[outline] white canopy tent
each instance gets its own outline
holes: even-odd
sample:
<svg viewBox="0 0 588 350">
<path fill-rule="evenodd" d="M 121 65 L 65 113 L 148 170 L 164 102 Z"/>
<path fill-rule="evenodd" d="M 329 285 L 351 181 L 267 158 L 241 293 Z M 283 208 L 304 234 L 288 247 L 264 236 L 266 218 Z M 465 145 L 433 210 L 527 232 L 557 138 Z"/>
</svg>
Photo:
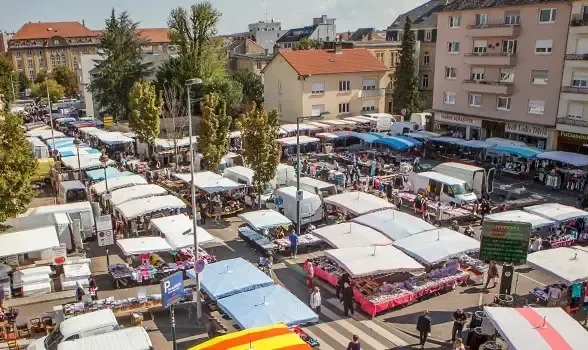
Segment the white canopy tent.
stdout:
<svg viewBox="0 0 588 350">
<path fill-rule="evenodd" d="M 297 144 L 297 137 L 287 137 L 285 138 L 277 139 L 278 142 L 283 146 L 292 146 Z M 320 139 L 303 135 L 302 135 L 300 136 L 299 137 L 299 143 L 302 145 L 311 143 L 316 142 L 320 142 Z"/>
<path fill-rule="evenodd" d="M 175 196 L 171 195 L 160 196 L 133 200 L 121 204 L 115 207 L 116 210 L 128 220 L 154 212 L 163 210 L 180 209 L 185 208 L 186 204 L 182 200 Z"/>
<path fill-rule="evenodd" d="M 103 132 L 94 133 L 93 135 L 99 139 L 102 143 L 109 145 L 113 145 L 127 143 L 132 143 L 135 141 L 132 138 L 125 136 L 120 132 L 115 132 L 117 131 L 112 132 L 102 131 Z"/>
<path fill-rule="evenodd" d="M 313 121 L 307 121 L 306 124 L 314 126 L 320 129 L 326 130 L 334 128 L 333 127 L 333 126 L 329 124 Z"/>
<path fill-rule="evenodd" d="M 131 186 L 140 185 L 144 185 L 148 184 L 145 178 L 139 175 L 131 175 L 127 176 L 112 178 L 96 183 L 89 188 L 97 194 L 102 196 L 106 191 L 106 185 L 108 185 L 108 190 L 111 192 L 118 189 Z"/>
<path fill-rule="evenodd" d="M 530 223 L 533 228 L 553 225 L 556 223 L 541 216 L 533 214 L 532 213 L 519 210 L 510 210 L 512 211 L 501 212 L 484 216 L 486 220 L 498 221 L 515 222 L 519 222 Z"/>
<path fill-rule="evenodd" d="M 557 203 L 546 203 L 541 205 L 530 206 L 523 209 L 526 212 L 541 216 L 547 219 L 558 222 L 588 216 L 588 212 L 577 208 Z"/>
<path fill-rule="evenodd" d="M 433 265 L 440 262 L 448 260 L 449 258 L 479 250 L 481 243 L 473 238 L 447 228 L 443 228 L 423 232 L 395 241 L 393 245 L 417 260 L 427 265 Z"/>
<path fill-rule="evenodd" d="M 172 248 L 174 250 L 178 250 L 180 249 L 194 246 L 193 222 L 189 217 L 184 214 L 170 216 L 152 219 L 151 223 L 156 230 L 160 232 L 164 238 Z M 198 226 L 197 229 L 198 240 L 199 245 L 214 242 L 217 240 L 202 227 Z"/>
<path fill-rule="evenodd" d="M 223 177 L 224 177 L 239 183 L 239 180 L 246 183 L 245 184 L 251 187 L 253 180 L 255 173 L 252 169 L 242 166 L 231 166 L 233 167 L 228 167 L 224 169 Z"/>
<path fill-rule="evenodd" d="M 393 207 L 393 205 L 386 200 L 364 192 L 354 191 L 350 192 L 346 192 L 325 198 L 324 201 L 326 203 L 342 209 L 347 212 L 357 216 Z"/>
<path fill-rule="evenodd" d="M 190 143 L 189 137 L 183 137 L 185 138 L 173 139 L 165 139 L 159 138 L 155 139 L 154 144 L 157 147 L 163 149 L 172 149 L 176 147 L 187 147 L 191 144 Z M 193 143 L 196 144 L 197 140 L 195 136 L 193 139 Z"/>
<path fill-rule="evenodd" d="M 326 242 L 331 246 L 335 248 L 345 248 L 360 247 L 378 245 L 388 245 L 392 244 L 392 241 L 381 233 L 371 228 L 352 222 L 348 222 L 322 227 L 314 230 L 312 233 Z"/>
<path fill-rule="evenodd" d="M 202 172 L 194 173 L 194 186 L 208 193 L 213 193 L 225 191 L 229 191 L 243 186 L 230 179 L 224 177 L 215 173 L 208 171 L 204 171 Z M 173 176 L 183 181 L 188 184 L 192 183 L 191 182 L 191 177 L 190 173 L 174 173 Z"/>
<path fill-rule="evenodd" d="M 105 165 L 99 160 L 100 154 L 84 154 L 80 154 L 79 161 L 79 168 L 78 165 L 78 156 L 68 157 L 62 158 L 61 161 L 62 165 L 73 170 L 77 170 L 80 168 L 83 170 L 90 169 L 94 169 L 103 167 Z M 106 163 L 106 167 L 114 164 L 116 162 L 110 159 Z"/>
<path fill-rule="evenodd" d="M 343 268 L 353 277 L 357 277 L 400 272 L 404 272 L 419 273 L 424 271 L 424 267 L 414 259 L 392 246 L 386 246 L 359 247 L 328 250 L 325 251 L 325 256 L 335 261 L 339 266 Z"/>
<path fill-rule="evenodd" d="M 321 120 L 320 123 L 337 126 L 346 126 L 354 125 L 358 124 L 354 121 L 347 120 L 333 119 L 329 119 L 325 120 Z"/>
<path fill-rule="evenodd" d="M 60 244 L 55 226 L 48 226 L 29 230 L 16 231 L 0 234 L 0 257 L 10 256 L 36 252 L 60 246 Z"/>
<path fill-rule="evenodd" d="M 560 307 L 546 308 L 520 308 L 492 307 L 484 306 L 484 312 L 507 344 L 509 350 L 572 350 L 586 349 L 588 342 L 588 332 L 573 318 Z"/>
<path fill-rule="evenodd" d="M 527 264 L 533 268 L 541 270 L 570 285 L 577 281 L 584 281 L 588 279 L 588 248 L 582 247 L 559 247 L 559 248 L 544 250 L 532 253 L 527 256 Z"/>
<path fill-rule="evenodd" d="M 382 233 L 394 241 L 429 230 L 435 229 L 436 227 L 423 220 L 404 212 L 390 209 L 380 211 L 360 216 L 351 220 L 354 222 L 372 228 Z"/>
<path fill-rule="evenodd" d="M 374 122 L 374 119 L 369 117 L 361 116 L 354 116 L 350 117 L 346 117 L 342 119 L 358 123 L 370 123 Z"/>
<path fill-rule="evenodd" d="M 288 133 L 292 133 L 297 131 L 297 124 L 293 123 L 294 124 L 286 124 L 280 125 L 280 128 L 287 132 Z M 316 130 L 319 128 L 315 126 L 316 125 L 301 123 L 298 124 L 298 129 L 302 131 Z"/>
<path fill-rule="evenodd" d="M 168 193 L 168 191 L 162 187 L 158 185 L 152 184 L 148 184 L 144 185 L 138 185 L 129 187 L 121 188 L 111 192 L 111 200 L 112 205 L 117 206 L 125 202 L 138 199 L 151 197 L 155 196 L 164 195 Z"/>
<path fill-rule="evenodd" d="M 160 237 L 142 237 L 138 238 L 123 239 L 117 240 L 117 244 L 125 256 L 137 255 L 145 253 L 166 252 L 172 250 L 172 247 L 168 244 L 166 240 Z"/>
<path fill-rule="evenodd" d="M 50 139 L 54 137 L 55 138 L 62 138 L 67 136 L 62 132 L 55 130 L 51 131 L 51 129 L 37 129 L 26 132 L 26 136 L 31 136 L 38 137 L 44 140 Z"/>
<path fill-rule="evenodd" d="M 291 225 L 292 221 L 283 215 L 276 211 L 269 209 L 265 210 L 261 210 L 239 214 L 238 217 L 253 228 L 254 230 L 259 231 L 269 228 Z"/>
</svg>

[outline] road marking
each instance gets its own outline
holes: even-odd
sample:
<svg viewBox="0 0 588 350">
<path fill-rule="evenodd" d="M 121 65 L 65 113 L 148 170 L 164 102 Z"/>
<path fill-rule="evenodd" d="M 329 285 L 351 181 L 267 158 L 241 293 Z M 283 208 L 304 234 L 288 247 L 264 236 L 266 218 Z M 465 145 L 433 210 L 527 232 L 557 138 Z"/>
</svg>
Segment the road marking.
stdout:
<svg viewBox="0 0 588 350">
<path fill-rule="evenodd" d="M 330 337 L 332 338 L 345 348 L 346 348 L 350 340 L 341 335 L 341 334 L 327 324 L 325 323 L 320 323 L 315 325 L 315 326 Z M 324 342 L 321 342 L 321 349 L 322 347 L 322 343 Z"/>
<path fill-rule="evenodd" d="M 375 322 L 371 320 L 364 320 L 359 322 L 368 328 L 373 330 L 376 333 L 382 336 L 390 341 L 397 346 L 407 346 L 408 344 L 403 340 Z"/>
<path fill-rule="evenodd" d="M 389 349 L 389 346 L 382 344 L 378 341 L 365 333 L 358 328 L 354 326 L 351 322 L 345 319 L 341 319 L 339 315 L 337 315 L 328 309 L 326 308 L 321 309 L 321 313 L 334 322 L 350 332 L 359 336 L 359 338 L 372 347 L 377 350 L 384 350 Z"/>
<path fill-rule="evenodd" d="M 478 305 L 479 307 L 482 306 L 483 302 L 483 296 L 482 292 L 480 292 L 479 297 L 479 301 Z"/>
<path fill-rule="evenodd" d="M 307 328 L 302 329 L 310 336 L 319 342 L 319 348 L 322 350 L 334 350 L 334 348 L 330 347 L 325 341 L 321 339 L 315 334 Z"/>
<path fill-rule="evenodd" d="M 529 280 L 542 286 L 545 286 L 545 284 L 538 281 L 527 276 L 523 274 L 521 274 L 517 272 L 518 276 L 525 278 Z"/>
</svg>

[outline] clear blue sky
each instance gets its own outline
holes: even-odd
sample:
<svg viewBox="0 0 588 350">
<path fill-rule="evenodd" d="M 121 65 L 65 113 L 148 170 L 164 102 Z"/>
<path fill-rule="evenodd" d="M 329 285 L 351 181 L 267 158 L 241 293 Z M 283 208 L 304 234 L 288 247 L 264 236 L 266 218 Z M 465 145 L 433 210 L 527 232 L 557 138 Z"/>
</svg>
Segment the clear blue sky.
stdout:
<svg viewBox="0 0 588 350">
<path fill-rule="evenodd" d="M 267 9 L 268 17 L 282 21 L 284 29 L 312 24 L 312 18 L 325 14 L 336 19 L 337 31 L 353 30 L 359 27 L 374 27 L 384 29 L 393 22 L 398 15 L 425 2 L 424 0 L 262 0 L 212 0 L 213 5 L 223 13 L 219 28 L 220 33 L 225 34 L 247 30 L 247 24 L 264 19 Z M 170 10 L 178 6 L 188 6 L 198 1 L 192 0 L 177 0 L 173 1 L 161 0 L 0 0 L 0 30 L 17 31 L 25 22 L 52 21 L 84 21 L 90 29 L 99 29 L 104 27 L 104 20 L 110 13 L 112 7 L 118 11 L 127 10 L 135 21 L 140 22 L 141 27 L 165 27 Z"/>
</svg>

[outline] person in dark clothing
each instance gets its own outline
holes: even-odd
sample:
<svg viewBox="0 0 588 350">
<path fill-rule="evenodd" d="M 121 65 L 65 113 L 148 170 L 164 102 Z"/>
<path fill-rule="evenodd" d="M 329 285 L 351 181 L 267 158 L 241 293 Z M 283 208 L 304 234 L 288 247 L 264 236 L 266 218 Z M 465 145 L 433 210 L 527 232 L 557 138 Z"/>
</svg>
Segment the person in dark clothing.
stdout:
<svg viewBox="0 0 588 350">
<path fill-rule="evenodd" d="M 345 274 L 341 275 L 337 283 L 336 290 L 336 298 L 339 299 L 339 295 L 343 287 L 344 283 L 349 283 L 350 281 L 349 275 L 347 273 L 343 273 Z"/>
<path fill-rule="evenodd" d="M 78 281 L 76 281 L 76 287 L 75 296 L 77 301 L 82 301 L 82 298 L 85 294 L 84 290 L 80 282 Z"/>
<path fill-rule="evenodd" d="M 97 290 L 98 288 L 95 280 L 93 276 L 90 276 L 88 280 L 89 286 L 90 295 L 92 296 L 92 300 L 97 300 Z"/>
<path fill-rule="evenodd" d="M 462 338 L 462 332 L 464 325 L 465 324 L 467 320 L 467 316 L 463 311 L 462 309 L 457 309 L 453 314 L 453 322 L 454 320 L 452 331 L 452 341 L 454 342 L 456 338 L 456 332 L 458 338 Z"/>
<path fill-rule="evenodd" d="M 354 315 L 353 298 L 353 289 L 350 283 L 346 282 L 343 284 L 342 295 L 344 312 L 344 316 L 349 316 L 349 312 L 351 312 L 352 317 Z"/>
<path fill-rule="evenodd" d="M 419 344 L 421 345 L 421 348 L 424 348 L 424 345 L 426 342 L 428 335 L 431 331 L 431 319 L 430 319 L 428 310 L 425 310 L 423 314 L 424 315 L 419 316 L 416 327 L 419 332 L 420 336 L 420 340 Z"/>
<path fill-rule="evenodd" d="M 354 334 L 352 337 L 352 341 L 348 344 L 347 350 L 360 350 L 360 345 L 359 338 L 358 336 Z"/>
<path fill-rule="evenodd" d="M 201 225 L 205 225 L 206 220 L 206 216 L 207 206 L 205 201 L 204 200 L 200 202 L 201 218 Z"/>
</svg>

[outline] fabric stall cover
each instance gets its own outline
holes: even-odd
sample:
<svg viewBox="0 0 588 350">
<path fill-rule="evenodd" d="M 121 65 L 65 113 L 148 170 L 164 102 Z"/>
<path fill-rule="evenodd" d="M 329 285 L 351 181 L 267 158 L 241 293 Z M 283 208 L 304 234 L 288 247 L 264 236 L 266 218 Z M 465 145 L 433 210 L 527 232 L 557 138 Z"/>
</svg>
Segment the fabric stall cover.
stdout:
<svg viewBox="0 0 588 350">
<path fill-rule="evenodd" d="M 421 219 L 415 217 L 407 213 L 391 209 L 388 209 L 360 216 L 351 220 L 354 222 L 372 228 L 382 233 L 393 240 L 397 240 L 425 231 L 435 229 L 435 226 L 432 225 Z"/>
<path fill-rule="evenodd" d="M 576 282 L 588 280 L 588 248 L 582 247 L 561 247 L 557 248 L 545 250 L 532 253 L 527 256 L 527 264 L 536 269 L 541 270 L 570 285 Z"/>
<path fill-rule="evenodd" d="M 302 131 L 316 130 L 319 128 L 315 126 L 310 124 L 300 123 L 298 125 L 294 123 L 290 124 L 286 124 L 280 125 L 281 130 L 282 129 L 288 133 L 292 133 L 297 131 L 297 128 Z"/>
<path fill-rule="evenodd" d="M 273 280 L 258 268 L 249 262 L 241 258 L 224 260 L 209 264 L 205 268 L 199 275 L 201 286 L 208 296 L 214 301 L 237 294 L 273 285 Z M 194 278 L 194 270 L 187 270 L 187 274 L 190 278 Z"/>
<path fill-rule="evenodd" d="M 93 155 L 85 154 L 79 156 L 79 165 L 78 162 L 78 157 L 66 157 L 61 159 L 62 165 L 66 168 L 74 170 L 83 169 L 81 170 L 92 169 L 103 168 L 104 164 L 99 160 L 100 155 Z M 106 162 L 106 166 L 117 164 L 114 160 L 110 159 Z"/>
<path fill-rule="evenodd" d="M 372 143 L 377 144 L 379 144 L 387 146 L 397 151 L 402 151 L 407 150 L 410 146 L 407 145 L 407 142 L 401 140 L 394 137 L 383 137 L 379 138 Z"/>
<path fill-rule="evenodd" d="M 416 132 L 412 132 L 405 135 L 407 136 L 416 139 L 432 139 L 436 138 L 441 137 L 441 135 L 437 133 L 425 131 L 418 131 Z"/>
<path fill-rule="evenodd" d="M 134 173 L 127 171 L 121 172 L 117 169 L 112 167 L 107 167 L 106 170 L 106 178 L 109 179 L 126 176 L 130 176 L 135 174 Z M 92 181 L 100 181 L 104 180 L 104 169 L 94 169 L 96 170 L 92 170 L 85 172 Z"/>
<path fill-rule="evenodd" d="M 168 191 L 159 185 L 151 184 L 145 185 L 140 185 L 122 188 L 116 190 L 111 192 L 111 200 L 112 205 L 116 206 L 129 201 L 138 199 L 151 197 L 155 196 L 164 195 L 168 193 Z"/>
<path fill-rule="evenodd" d="M 530 223 L 533 228 L 545 226 L 550 226 L 555 224 L 555 222 L 538 215 L 532 214 L 532 213 L 519 210 L 510 210 L 512 211 L 501 212 L 484 216 L 486 220 L 498 221 L 515 222 L 519 222 Z"/>
<path fill-rule="evenodd" d="M 150 221 L 152 226 L 160 233 L 172 248 L 174 250 L 178 250 L 180 249 L 194 246 L 193 223 L 191 219 L 184 214 L 179 214 L 153 219 Z M 202 227 L 197 226 L 197 230 L 199 245 L 215 242 L 217 240 Z"/>
<path fill-rule="evenodd" d="M 186 204 L 182 200 L 175 196 L 171 195 L 164 195 L 166 196 L 161 196 L 132 200 L 121 204 L 115 207 L 117 211 L 121 213 L 127 220 L 142 216 L 151 213 L 163 210 L 180 209 L 186 208 Z"/>
<path fill-rule="evenodd" d="M 364 192 L 356 191 L 349 192 L 346 192 L 328 197 L 324 199 L 324 202 L 334 206 L 340 208 L 349 213 L 357 216 L 393 207 L 393 205 L 386 200 Z"/>
<path fill-rule="evenodd" d="M 255 230 L 258 231 L 275 227 L 282 226 L 288 226 L 292 224 L 292 221 L 283 215 L 276 211 L 270 209 L 262 210 L 244 213 L 237 216 Z"/>
<path fill-rule="evenodd" d="M 588 216 L 588 212 L 571 206 L 564 205 L 557 203 L 546 203 L 533 206 L 525 207 L 523 210 L 526 212 L 540 216 L 550 220 L 559 222 L 577 218 L 582 217 Z"/>
<path fill-rule="evenodd" d="M 583 167 L 588 165 L 588 156 L 576 153 L 557 151 L 551 151 L 549 152 L 544 152 L 537 156 L 537 158 L 551 160 L 560 162 L 572 165 L 578 167 Z"/>
<path fill-rule="evenodd" d="M 108 180 L 108 184 L 104 181 L 99 182 L 91 186 L 90 189 L 96 193 L 96 194 L 101 195 L 106 192 L 106 185 L 108 185 L 108 190 L 111 192 L 115 190 L 120 188 L 138 185 L 146 185 L 147 183 L 146 179 L 139 175 L 130 175 L 132 176 L 127 176 L 115 178 Z"/>
<path fill-rule="evenodd" d="M 335 248 L 347 248 L 368 246 L 377 245 L 391 245 L 393 241 L 381 233 L 369 227 L 358 224 L 354 222 L 348 222 L 322 227 L 314 230 L 312 233 L 326 242 L 331 246 Z"/>
<path fill-rule="evenodd" d="M 170 245 L 163 238 L 159 237 L 143 237 L 139 238 L 121 239 L 116 242 L 125 256 L 137 255 L 145 253 L 150 253 L 171 251 L 172 249 Z"/>
<path fill-rule="evenodd" d="M 485 306 L 484 311 L 496 329 L 508 345 L 508 349 L 517 350 L 531 349 L 536 350 L 568 350 L 585 349 L 588 342 L 588 332 L 573 318 L 560 307 L 544 308 L 532 308 L 528 307 L 522 308 L 492 307 Z"/>
<path fill-rule="evenodd" d="M 284 138 L 278 139 L 276 140 L 283 146 L 289 146 L 296 145 L 297 143 L 297 137 L 288 137 Z M 299 135 L 299 142 L 301 145 L 306 144 L 317 142 L 320 142 L 320 139 L 312 137 L 306 136 L 301 135 L 300 137 Z"/>
<path fill-rule="evenodd" d="M 365 143 L 372 144 L 382 136 L 378 136 L 368 133 L 360 133 L 348 131 L 340 131 L 338 132 L 334 132 L 338 137 L 339 138 L 351 138 L 349 137 L 357 138 L 364 142 Z"/>
<path fill-rule="evenodd" d="M 184 137 L 184 138 L 173 140 L 175 139 L 163 139 L 159 138 L 155 139 L 154 143 L 156 147 L 164 149 L 172 149 L 176 147 L 188 147 L 190 144 L 190 138 L 188 137 Z M 197 143 L 197 139 L 195 136 L 193 139 L 193 143 L 195 144 Z"/>
<path fill-rule="evenodd" d="M 68 146 L 68 147 L 57 148 L 57 150 L 61 156 L 62 158 L 71 157 L 77 156 L 78 152 L 80 155 L 87 155 L 91 157 L 95 157 L 97 158 L 101 156 L 102 152 L 96 149 L 87 147 L 80 147 L 79 149 L 75 147 Z"/>
<path fill-rule="evenodd" d="M 299 325 L 319 322 L 319 317 L 309 307 L 290 292 L 279 285 L 273 285 L 267 287 L 255 289 L 250 291 L 237 294 L 224 298 L 218 300 L 218 304 L 221 309 L 243 329 L 270 325 L 278 323 L 283 323 L 288 326 Z"/>
<path fill-rule="evenodd" d="M 527 147 L 510 146 L 504 145 L 497 145 L 490 149 L 489 152 L 494 153 L 503 153 L 512 154 L 521 157 L 529 159 L 535 158 L 544 151 L 539 149 Z"/>
<path fill-rule="evenodd" d="M 449 258 L 479 250 L 480 244 L 477 240 L 460 233 L 447 228 L 442 228 L 423 232 L 404 238 L 394 242 L 394 246 L 405 252 L 406 254 L 427 265 L 431 265 L 448 260 Z"/>
<path fill-rule="evenodd" d="M 0 234 L 0 257 L 3 257 L 28 253 L 36 252 L 60 246 L 55 226 L 48 226 L 39 228 L 27 230 L 11 232 Z"/>
<path fill-rule="evenodd" d="M 218 174 L 208 171 L 194 173 L 194 183 L 195 187 L 200 189 L 208 193 L 213 193 L 233 190 L 237 188 L 243 187 L 243 185 L 237 183 L 232 180 L 225 178 Z M 191 182 L 191 173 L 176 173 L 172 175 L 179 179 L 188 184 L 192 183 Z"/>
<path fill-rule="evenodd" d="M 353 277 L 369 276 L 374 275 L 401 272 L 419 273 L 424 271 L 424 267 L 415 260 L 400 250 L 392 246 L 373 246 L 371 247 L 365 247 L 347 248 L 328 250 L 324 252 L 325 256 L 335 261 L 339 266 L 343 268 Z"/>
<path fill-rule="evenodd" d="M 441 143 L 452 144 L 461 145 L 466 142 L 465 140 L 457 138 L 452 137 L 448 137 L 442 136 L 443 137 L 439 137 L 432 139 L 432 141 Z"/>
<path fill-rule="evenodd" d="M 465 147 L 473 148 L 478 149 L 487 149 L 493 147 L 493 144 L 478 140 L 470 140 L 463 142 L 461 145 Z"/>
<path fill-rule="evenodd" d="M 488 138 L 484 141 L 491 144 L 494 146 L 498 145 L 499 146 L 510 146 L 523 147 L 527 147 L 527 146 L 524 142 L 511 140 L 497 137 L 492 137 L 494 138 Z"/>
<path fill-rule="evenodd" d="M 277 324 L 269 326 L 253 328 L 216 337 L 203 343 L 189 349 L 190 350 L 242 350 L 246 349 L 263 350 L 311 350 L 312 348 L 299 336 L 291 330 L 284 324 Z"/>
</svg>

